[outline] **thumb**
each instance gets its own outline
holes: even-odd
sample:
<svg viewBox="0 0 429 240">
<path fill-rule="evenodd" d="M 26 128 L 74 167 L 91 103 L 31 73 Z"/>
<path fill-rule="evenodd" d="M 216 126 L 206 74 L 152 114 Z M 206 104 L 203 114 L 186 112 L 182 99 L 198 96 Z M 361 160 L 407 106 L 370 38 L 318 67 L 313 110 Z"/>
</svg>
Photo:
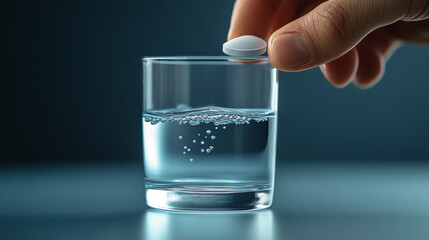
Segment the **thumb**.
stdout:
<svg viewBox="0 0 429 240">
<path fill-rule="evenodd" d="M 384 26 L 399 20 L 405 16 L 412 0 L 331 0 L 322 3 L 305 15 L 285 25 L 272 34 L 269 41 L 269 56 L 274 66 L 281 70 L 294 71 L 298 71 L 317 66 L 335 59 L 346 53 L 355 46 L 364 37 L 373 30 L 379 27 Z"/>
</svg>

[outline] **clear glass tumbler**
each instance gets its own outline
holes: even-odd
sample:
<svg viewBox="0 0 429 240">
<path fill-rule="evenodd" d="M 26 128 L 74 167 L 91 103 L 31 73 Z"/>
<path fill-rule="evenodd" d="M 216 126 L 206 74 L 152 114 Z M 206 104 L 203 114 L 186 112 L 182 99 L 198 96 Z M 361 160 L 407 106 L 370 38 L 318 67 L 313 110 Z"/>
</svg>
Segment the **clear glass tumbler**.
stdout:
<svg viewBox="0 0 429 240">
<path fill-rule="evenodd" d="M 143 145 L 146 188 L 146 202 L 151 207 L 169 210 L 213 210 L 217 211 L 263 209 L 269 207 L 272 201 L 275 166 L 277 123 L 277 98 L 278 88 L 277 71 L 266 57 L 236 58 L 226 57 L 143 57 Z"/>
</svg>

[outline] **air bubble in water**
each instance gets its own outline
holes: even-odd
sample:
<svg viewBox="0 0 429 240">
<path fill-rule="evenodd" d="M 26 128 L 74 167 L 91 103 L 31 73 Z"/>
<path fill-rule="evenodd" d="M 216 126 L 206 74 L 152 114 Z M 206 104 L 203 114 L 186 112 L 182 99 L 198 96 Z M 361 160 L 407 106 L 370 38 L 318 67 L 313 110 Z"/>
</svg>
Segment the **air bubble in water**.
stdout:
<svg viewBox="0 0 429 240">
<path fill-rule="evenodd" d="M 218 128 L 219 127 L 215 127 L 216 131 Z"/>
<path fill-rule="evenodd" d="M 207 136 L 204 137 L 207 138 Z"/>
<path fill-rule="evenodd" d="M 193 143 L 196 143 L 196 140 L 193 140 Z"/>
<path fill-rule="evenodd" d="M 204 152 L 204 149 L 201 149 L 201 152 Z"/>
<path fill-rule="evenodd" d="M 209 146 L 209 149 L 212 150 L 213 150 L 214 147 L 213 146 Z"/>
<path fill-rule="evenodd" d="M 183 154 L 186 154 L 186 151 L 183 151 Z"/>
<path fill-rule="evenodd" d="M 190 120 L 189 123 L 190 125 L 195 126 L 200 124 L 200 121 L 198 121 Z"/>
<path fill-rule="evenodd" d="M 204 145 L 206 143 L 203 141 L 201 141 L 201 144 Z"/>
<path fill-rule="evenodd" d="M 192 162 L 193 162 L 193 158 L 190 158 L 189 161 Z"/>
<path fill-rule="evenodd" d="M 209 134 L 211 133 L 211 130 L 207 130 L 206 133 Z"/>
<path fill-rule="evenodd" d="M 181 140 L 183 137 L 181 136 L 177 137 Z"/>
<path fill-rule="evenodd" d="M 212 134 L 211 139 L 215 139 L 217 137 L 213 135 Z"/>
<path fill-rule="evenodd" d="M 184 146 L 184 149 L 187 149 L 187 146 Z"/>
<path fill-rule="evenodd" d="M 206 149 L 206 152 L 209 153 L 212 151 L 210 149 Z"/>
<path fill-rule="evenodd" d="M 192 150 L 189 148 L 186 150 L 189 152 Z"/>
<path fill-rule="evenodd" d="M 226 126 L 223 126 L 223 129 L 226 129 Z"/>
<path fill-rule="evenodd" d="M 200 136 L 200 134 L 197 135 Z"/>
</svg>

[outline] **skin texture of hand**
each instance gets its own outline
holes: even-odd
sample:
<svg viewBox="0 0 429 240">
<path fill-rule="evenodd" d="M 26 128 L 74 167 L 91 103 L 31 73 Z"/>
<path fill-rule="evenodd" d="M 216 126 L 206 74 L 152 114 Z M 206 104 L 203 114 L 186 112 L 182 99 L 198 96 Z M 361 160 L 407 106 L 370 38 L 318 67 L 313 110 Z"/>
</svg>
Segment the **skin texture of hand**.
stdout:
<svg viewBox="0 0 429 240">
<path fill-rule="evenodd" d="M 370 88 L 379 81 L 384 72 L 385 63 L 397 47 L 404 42 L 423 44 L 429 43 L 429 0 L 331 0 L 327 1 L 319 0 L 237 0 L 234 6 L 228 40 L 243 35 L 255 35 L 268 41 L 268 55 L 273 65 L 281 71 L 300 71 L 318 66 L 329 82 L 339 88 L 347 86 L 351 82 L 361 88 Z"/>
</svg>

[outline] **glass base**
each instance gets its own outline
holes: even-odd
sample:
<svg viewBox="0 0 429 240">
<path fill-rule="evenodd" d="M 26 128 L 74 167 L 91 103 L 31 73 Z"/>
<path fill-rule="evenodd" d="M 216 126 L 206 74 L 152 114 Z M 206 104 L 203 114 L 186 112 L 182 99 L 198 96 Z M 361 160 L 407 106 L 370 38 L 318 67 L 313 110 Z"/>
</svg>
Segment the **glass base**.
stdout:
<svg viewBox="0 0 429 240">
<path fill-rule="evenodd" d="M 182 186 L 155 188 L 151 184 L 151 188 L 147 188 L 146 193 L 146 199 L 147 205 L 151 207 L 165 210 L 188 211 L 224 211 L 247 210 L 256 210 L 268 208 L 271 204 L 272 200 L 272 192 L 271 188 L 257 188 L 253 187 L 248 190 L 216 186 L 217 187 L 201 186 L 194 185 L 190 186 Z"/>
</svg>

